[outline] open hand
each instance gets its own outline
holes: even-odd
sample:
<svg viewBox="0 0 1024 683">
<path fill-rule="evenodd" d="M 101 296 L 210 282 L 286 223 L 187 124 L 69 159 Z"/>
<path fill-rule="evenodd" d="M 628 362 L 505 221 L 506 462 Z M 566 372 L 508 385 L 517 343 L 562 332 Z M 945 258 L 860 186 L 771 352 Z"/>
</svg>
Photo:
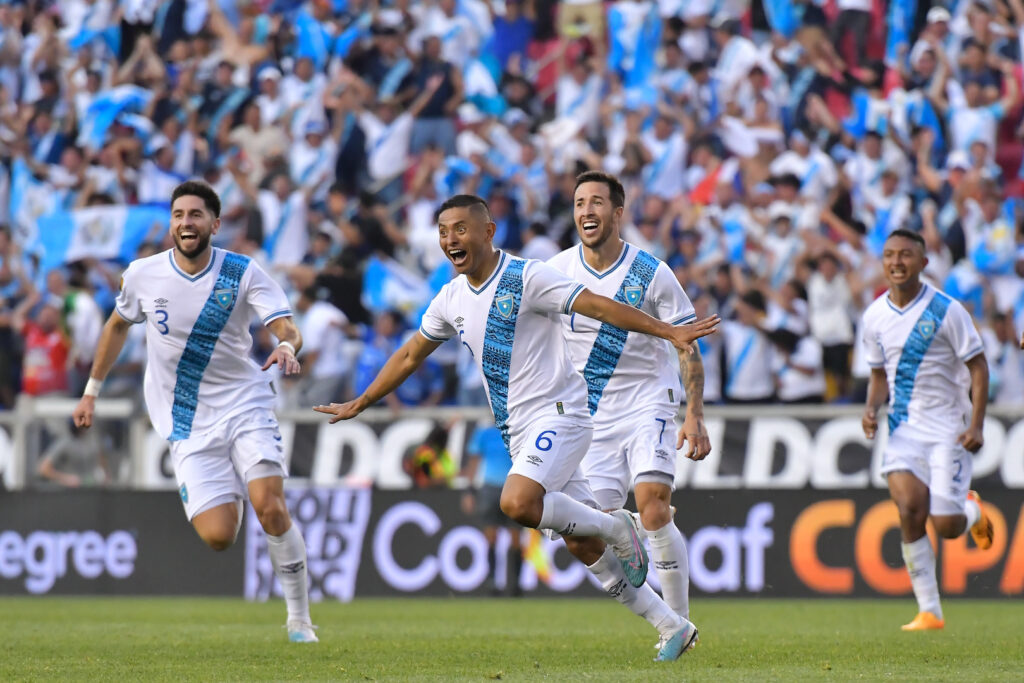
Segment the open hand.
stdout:
<svg viewBox="0 0 1024 683">
<path fill-rule="evenodd" d="M 334 424 L 340 421 L 350 419 L 355 417 L 361 413 L 363 409 L 358 399 L 357 399 L 340 404 L 334 402 L 329 405 L 322 405 L 314 406 L 313 410 L 322 413 L 327 414 L 332 416 L 328 423 Z"/>
<path fill-rule="evenodd" d="M 299 374 L 301 370 L 301 366 L 290 349 L 284 346 L 277 346 L 267 359 L 262 368 L 265 371 L 275 364 L 279 365 L 284 376 Z"/>
<path fill-rule="evenodd" d="M 690 343 L 699 338 L 709 335 L 715 331 L 720 319 L 718 315 L 713 315 L 708 317 L 688 324 L 675 326 L 670 340 L 677 349 L 691 353 L 693 349 Z"/>
</svg>

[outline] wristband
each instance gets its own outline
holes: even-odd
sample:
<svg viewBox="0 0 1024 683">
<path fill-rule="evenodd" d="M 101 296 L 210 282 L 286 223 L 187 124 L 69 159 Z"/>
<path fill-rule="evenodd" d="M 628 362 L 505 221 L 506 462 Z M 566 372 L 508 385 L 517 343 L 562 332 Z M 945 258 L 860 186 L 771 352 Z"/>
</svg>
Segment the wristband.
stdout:
<svg viewBox="0 0 1024 683">
<path fill-rule="evenodd" d="M 95 397 L 99 396 L 102 380 L 98 380 L 90 376 L 83 392 L 83 396 Z"/>
<path fill-rule="evenodd" d="M 287 347 L 291 352 L 294 357 L 296 354 L 296 350 L 293 344 L 287 341 L 281 340 L 277 346 L 278 348 L 283 347 Z"/>
</svg>

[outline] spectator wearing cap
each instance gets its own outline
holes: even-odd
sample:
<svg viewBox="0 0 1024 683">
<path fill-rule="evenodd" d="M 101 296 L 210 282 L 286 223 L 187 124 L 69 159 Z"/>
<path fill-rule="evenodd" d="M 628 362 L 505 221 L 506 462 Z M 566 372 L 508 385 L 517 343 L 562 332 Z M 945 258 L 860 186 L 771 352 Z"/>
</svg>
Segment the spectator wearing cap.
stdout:
<svg viewBox="0 0 1024 683">
<path fill-rule="evenodd" d="M 850 355 L 853 342 L 853 327 L 850 312 L 854 310 L 851 291 L 845 277 L 841 271 L 841 261 L 831 250 L 822 253 L 815 262 L 815 269 L 808 282 L 808 311 L 810 332 L 823 348 L 823 362 L 828 380 L 832 387 L 830 398 L 837 396 L 846 397 L 849 390 Z"/>
<path fill-rule="evenodd" d="M 437 146 L 447 155 L 454 154 L 456 133 L 454 115 L 463 99 L 463 86 L 461 73 L 441 57 L 441 40 L 433 35 L 424 40 L 422 53 L 417 60 L 408 80 L 407 95 L 410 99 L 417 93 L 424 91 L 430 79 L 440 78 L 440 83 L 414 119 L 410 141 L 410 152 L 416 156 L 428 145 Z"/>
<path fill-rule="evenodd" d="M 765 298 L 761 292 L 751 289 L 742 294 L 735 303 L 736 319 L 723 321 L 721 328 L 725 359 L 724 372 L 724 396 L 728 403 L 769 403 L 774 400 L 775 390 L 772 368 L 772 347 L 761 327 L 766 311 Z"/>
<path fill-rule="evenodd" d="M 327 127 L 325 122 L 318 120 L 310 120 L 305 123 L 303 139 L 293 142 L 288 155 L 289 172 L 292 181 L 298 189 L 307 191 L 314 203 L 322 203 L 326 201 L 328 189 L 334 180 L 334 172 L 338 151 L 336 142 L 327 136 Z"/>
<path fill-rule="evenodd" d="M 260 111 L 261 123 L 266 126 L 275 126 L 282 122 L 288 109 L 283 95 L 280 91 L 280 84 L 281 74 L 280 70 L 273 66 L 265 66 L 258 72 L 257 85 L 259 93 L 255 99 Z"/>
<path fill-rule="evenodd" d="M 812 146 L 806 134 L 801 129 L 794 129 L 789 138 L 789 149 L 776 157 L 768 168 L 773 176 L 792 174 L 800 180 L 800 195 L 821 207 L 838 182 L 838 172 L 832 158 L 818 148 Z"/>
</svg>

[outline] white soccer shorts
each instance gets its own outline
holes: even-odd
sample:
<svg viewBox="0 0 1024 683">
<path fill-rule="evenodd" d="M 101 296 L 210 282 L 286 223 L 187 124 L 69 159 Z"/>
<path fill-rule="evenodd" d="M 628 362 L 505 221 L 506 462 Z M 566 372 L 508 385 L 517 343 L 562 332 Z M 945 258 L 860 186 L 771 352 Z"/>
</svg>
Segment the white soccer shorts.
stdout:
<svg viewBox="0 0 1024 683">
<path fill-rule="evenodd" d="M 255 410 L 234 416 L 205 433 L 192 435 L 187 439 L 170 442 L 170 452 L 179 492 L 187 517 L 191 521 L 195 515 L 221 502 L 247 499 L 247 483 L 253 479 L 269 476 L 287 477 L 283 448 L 276 418 L 270 410 Z"/>
<path fill-rule="evenodd" d="M 638 476 L 642 480 L 650 476 L 654 480 L 663 480 L 671 486 L 676 474 L 676 450 L 677 428 L 674 420 L 676 411 L 671 407 L 660 406 L 638 411 L 636 416 L 596 428 L 592 445 L 582 463 L 584 473 L 594 491 L 616 491 L 620 500 L 619 507 L 624 504 L 631 485 Z"/>
<path fill-rule="evenodd" d="M 579 466 L 591 443 L 593 432 L 591 422 L 560 416 L 552 416 L 537 420 L 522 433 L 512 438 L 510 446 L 513 462 L 509 473 L 523 476 L 537 482 L 548 492 L 556 491 L 564 493 L 575 500 L 597 509 L 592 490 Z"/>
<path fill-rule="evenodd" d="M 924 441 L 905 434 L 898 428 L 890 435 L 883 458 L 881 473 L 885 475 L 897 471 L 908 471 L 929 487 L 930 496 L 930 515 L 951 515 L 964 514 L 964 507 L 971 480 L 973 465 L 972 454 L 951 438 L 943 441 Z"/>
</svg>

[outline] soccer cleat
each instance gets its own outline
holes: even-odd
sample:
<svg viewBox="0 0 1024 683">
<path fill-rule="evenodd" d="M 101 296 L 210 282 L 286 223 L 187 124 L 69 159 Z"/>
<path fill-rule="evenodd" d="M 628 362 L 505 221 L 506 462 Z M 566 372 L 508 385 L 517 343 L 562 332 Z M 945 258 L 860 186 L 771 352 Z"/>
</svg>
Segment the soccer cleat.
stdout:
<svg viewBox="0 0 1024 683">
<path fill-rule="evenodd" d="M 678 630 L 667 637 L 663 636 L 657 657 L 653 661 L 675 661 L 683 654 L 694 647 L 698 640 L 698 631 L 694 624 L 684 619 L 683 624 Z"/>
<path fill-rule="evenodd" d="M 970 533 L 979 549 L 987 549 L 992 546 L 993 538 L 993 526 L 990 519 L 985 512 L 980 497 L 976 491 L 970 490 L 967 495 L 967 498 L 977 503 L 981 511 L 981 515 L 979 519 L 970 529 Z"/>
<path fill-rule="evenodd" d="M 907 631 L 939 630 L 944 628 L 944 621 L 930 612 L 919 612 L 911 622 L 902 626 L 900 630 Z"/>
<path fill-rule="evenodd" d="M 629 542 L 620 545 L 616 544 L 611 546 L 613 552 L 620 560 L 626 577 L 632 586 L 638 587 L 644 584 L 648 570 L 648 558 L 646 550 L 640 538 L 640 533 L 632 515 L 628 510 L 620 509 L 609 513 L 626 524 L 629 532 Z"/>
<path fill-rule="evenodd" d="M 311 623 L 297 620 L 289 620 L 286 625 L 289 641 L 297 643 L 314 643 L 319 642 L 317 637 L 314 631 L 315 627 Z"/>
</svg>

